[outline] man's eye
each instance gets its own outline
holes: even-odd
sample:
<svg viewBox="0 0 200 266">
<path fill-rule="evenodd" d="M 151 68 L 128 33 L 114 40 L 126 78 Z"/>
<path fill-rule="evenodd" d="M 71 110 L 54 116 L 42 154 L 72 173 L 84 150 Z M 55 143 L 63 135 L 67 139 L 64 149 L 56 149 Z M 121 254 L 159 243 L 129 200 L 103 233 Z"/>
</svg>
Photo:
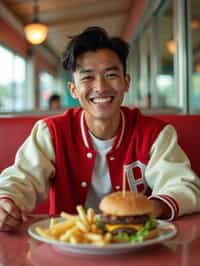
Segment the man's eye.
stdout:
<svg viewBox="0 0 200 266">
<path fill-rule="evenodd" d="M 116 74 L 118 73 L 109 73 L 108 72 L 107 77 L 112 78 L 119 76 Z"/>
<path fill-rule="evenodd" d="M 83 81 L 91 80 L 92 78 L 92 76 L 85 76 L 83 77 L 82 78 Z"/>
</svg>

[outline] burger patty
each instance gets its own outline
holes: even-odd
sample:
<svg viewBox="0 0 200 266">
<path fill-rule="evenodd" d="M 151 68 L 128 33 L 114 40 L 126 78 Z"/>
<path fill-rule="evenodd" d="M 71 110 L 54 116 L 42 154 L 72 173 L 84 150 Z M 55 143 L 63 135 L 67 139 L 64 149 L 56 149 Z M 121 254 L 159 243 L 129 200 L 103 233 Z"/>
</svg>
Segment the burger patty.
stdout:
<svg viewBox="0 0 200 266">
<path fill-rule="evenodd" d="M 122 227 L 112 230 L 112 235 L 115 235 L 119 233 L 128 233 L 126 234 L 130 235 L 134 234 L 138 231 L 133 228 L 125 228 Z"/>
<path fill-rule="evenodd" d="M 103 214 L 100 217 L 100 218 L 104 223 L 109 224 L 142 224 L 146 222 L 149 218 L 149 215 L 133 216 L 119 216 Z"/>
</svg>

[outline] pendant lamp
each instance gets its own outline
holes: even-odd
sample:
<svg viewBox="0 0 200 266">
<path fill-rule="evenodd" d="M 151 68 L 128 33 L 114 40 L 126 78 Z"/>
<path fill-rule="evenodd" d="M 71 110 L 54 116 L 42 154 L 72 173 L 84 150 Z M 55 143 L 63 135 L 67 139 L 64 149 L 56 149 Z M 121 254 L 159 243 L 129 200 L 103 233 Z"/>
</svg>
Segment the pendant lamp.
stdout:
<svg viewBox="0 0 200 266">
<path fill-rule="evenodd" d="M 46 40 L 48 32 L 48 27 L 44 24 L 41 23 L 38 18 L 39 8 L 38 1 L 36 0 L 34 0 L 33 12 L 34 16 L 33 21 L 29 24 L 28 24 L 24 27 L 25 35 L 25 36 L 29 43 L 30 43 L 33 45 L 37 45 L 42 43 Z"/>
</svg>

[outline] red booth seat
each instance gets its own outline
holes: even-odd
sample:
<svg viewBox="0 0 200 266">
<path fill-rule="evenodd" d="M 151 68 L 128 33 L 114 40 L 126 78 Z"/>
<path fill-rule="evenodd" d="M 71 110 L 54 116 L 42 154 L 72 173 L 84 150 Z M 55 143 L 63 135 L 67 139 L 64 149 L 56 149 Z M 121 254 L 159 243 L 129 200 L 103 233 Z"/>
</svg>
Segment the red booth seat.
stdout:
<svg viewBox="0 0 200 266">
<path fill-rule="evenodd" d="M 11 165 L 14 161 L 15 156 L 16 152 L 19 147 L 24 141 L 25 139 L 29 134 L 32 128 L 36 121 L 43 117 L 40 116 L 23 116 L 19 117 L 0 117 L 0 172 L 5 168 Z M 48 213 L 49 205 L 49 204 L 48 200 L 43 203 L 38 205 L 34 211 L 34 213 Z"/>
<path fill-rule="evenodd" d="M 189 157 L 191 162 L 192 168 L 197 174 L 200 178 L 200 162 L 199 164 L 200 156 L 200 115 L 181 115 L 175 114 L 177 115 L 154 115 L 154 116 L 171 124 L 175 127 L 178 135 L 178 141 L 180 145 L 186 153 L 188 157 Z"/>
<path fill-rule="evenodd" d="M 18 148 L 23 142 L 30 132 L 31 128 L 38 119 L 43 118 L 40 116 L 33 116 L 31 117 L 24 116 L 20 117 L 0 117 L 0 172 L 5 168 L 12 164 L 14 160 L 16 152 Z M 189 157 L 191 161 L 192 167 L 200 177 L 200 162 L 199 164 L 200 156 L 200 115 L 169 115 L 154 115 L 154 117 L 161 119 L 170 123 L 176 128 L 179 138 L 179 143 L 185 151 Z M 43 204 L 39 204 L 37 208 L 35 209 L 34 213 L 48 213 L 48 202 L 44 202 Z"/>
</svg>

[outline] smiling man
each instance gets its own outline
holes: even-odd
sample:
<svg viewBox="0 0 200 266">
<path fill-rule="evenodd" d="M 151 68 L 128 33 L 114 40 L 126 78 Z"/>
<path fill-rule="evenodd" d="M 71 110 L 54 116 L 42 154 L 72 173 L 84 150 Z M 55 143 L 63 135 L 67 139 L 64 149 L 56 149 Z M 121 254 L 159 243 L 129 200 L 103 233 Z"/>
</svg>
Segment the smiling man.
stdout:
<svg viewBox="0 0 200 266">
<path fill-rule="evenodd" d="M 116 53 L 109 49 L 105 48 L 100 50 L 85 53 L 77 59 L 77 66 L 74 75 L 74 83 L 69 82 L 68 87 L 73 97 L 78 99 L 82 107 L 85 111 L 85 117 L 89 128 L 95 136 L 101 139 L 107 139 L 112 137 L 115 135 L 120 123 L 120 106 L 124 97 L 124 93 L 128 91 L 130 79 L 129 75 L 124 73 L 123 65 Z"/>
<path fill-rule="evenodd" d="M 147 195 L 153 203 L 155 216 L 165 219 L 172 220 L 181 215 L 198 211 L 200 210 L 200 180 L 191 169 L 189 160 L 178 144 L 175 129 L 170 125 L 158 120 L 142 115 L 138 109 L 121 106 L 125 93 L 129 90 L 130 79 L 126 65 L 129 49 L 128 44 L 118 37 L 109 37 L 103 28 L 91 27 L 71 39 L 63 55 L 62 62 L 64 69 L 72 73 L 73 81 L 68 83 L 68 88 L 72 96 L 80 101 L 81 108 L 69 108 L 64 114 L 48 117 L 37 122 L 30 135 L 18 151 L 14 165 L 4 170 L 0 176 L 0 230 L 4 231 L 14 229 L 22 222 L 24 215 L 32 211 L 37 203 L 47 198 L 50 189 L 50 214 L 58 214 L 62 211 L 75 212 L 76 205 L 81 204 L 98 210 L 99 201 L 107 194 L 122 189 L 122 175 L 126 177 L 126 189 Z"/>
</svg>

